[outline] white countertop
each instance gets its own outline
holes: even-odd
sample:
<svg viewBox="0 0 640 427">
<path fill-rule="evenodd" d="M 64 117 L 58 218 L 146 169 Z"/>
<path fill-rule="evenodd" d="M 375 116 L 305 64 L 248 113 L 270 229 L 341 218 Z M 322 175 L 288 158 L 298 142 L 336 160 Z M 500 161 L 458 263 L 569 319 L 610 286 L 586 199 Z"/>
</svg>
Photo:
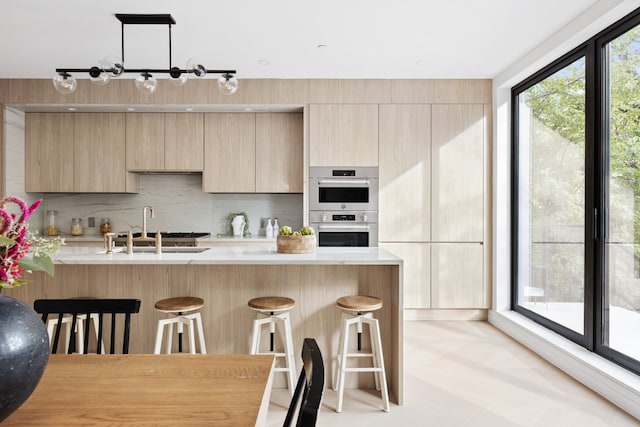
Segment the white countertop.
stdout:
<svg viewBox="0 0 640 427">
<path fill-rule="evenodd" d="M 403 260 L 381 248 L 375 247 L 354 248 L 332 247 L 317 247 L 315 253 L 307 254 L 285 254 L 277 253 L 275 247 L 234 246 L 230 247 L 218 247 L 208 248 L 199 253 L 141 253 L 127 254 L 120 251 L 124 248 L 116 248 L 114 254 L 108 255 L 104 252 L 104 248 L 96 247 L 70 247 L 61 247 L 59 252 L 53 258 L 55 264 L 92 264 L 96 265 L 121 264 L 264 264 L 313 264 L 338 265 L 342 264 L 361 265 L 387 265 L 392 264 L 401 265 Z"/>
</svg>

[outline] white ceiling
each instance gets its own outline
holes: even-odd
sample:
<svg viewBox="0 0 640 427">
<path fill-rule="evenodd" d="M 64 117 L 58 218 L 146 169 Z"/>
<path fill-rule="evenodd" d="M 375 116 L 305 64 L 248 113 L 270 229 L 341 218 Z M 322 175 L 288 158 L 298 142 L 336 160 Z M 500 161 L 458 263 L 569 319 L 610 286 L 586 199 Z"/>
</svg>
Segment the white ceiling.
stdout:
<svg viewBox="0 0 640 427">
<path fill-rule="evenodd" d="M 113 13 L 171 13 L 177 22 L 172 30 L 173 46 L 173 64 L 183 68 L 190 57 L 195 57 L 209 69 L 237 68 L 239 79 L 246 78 L 493 78 L 509 65 L 597 1 L 595 0 L 327 0 L 322 1 L 292 0 L 179 1 L 153 0 L 14 0 L 2 2 L 0 33 L 0 78 L 46 78 L 54 76 L 54 68 L 89 68 L 108 54 L 120 56 L 121 28 Z M 168 66 L 168 26 L 126 25 L 125 30 L 125 66 L 132 68 L 151 67 L 164 68 Z M 260 65 L 265 59 L 270 65 Z"/>
</svg>

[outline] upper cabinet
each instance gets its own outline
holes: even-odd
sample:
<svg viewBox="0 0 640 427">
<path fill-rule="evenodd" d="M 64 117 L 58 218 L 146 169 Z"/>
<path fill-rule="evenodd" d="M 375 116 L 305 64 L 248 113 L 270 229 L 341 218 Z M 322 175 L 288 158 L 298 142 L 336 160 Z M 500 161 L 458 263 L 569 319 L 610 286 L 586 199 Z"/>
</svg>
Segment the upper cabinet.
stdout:
<svg viewBox="0 0 640 427">
<path fill-rule="evenodd" d="M 74 113 L 27 113 L 25 119 L 25 191 L 30 192 L 74 192 L 74 170 L 73 166 L 74 152 Z"/>
<path fill-rule="evenodd" d="M 237 113 L 211 113 L 205 115 L 205 165 L 203 175 L 203 192 L 256 192 L 255 175 L 256 160 L 255 151 L 255 114 Z"/>
<path fill-rule="evenodd" d="M 271 193 L 303 193 L 303 121 L 301 113 L 272 113 L 256 115 L 256 192 Z"/>
<path fill-rule="evenodd" d="M 74 119 L 74 192 L 120 192 L 135 191 L 133 183 L 126 170 L 125 158 L 126 152 L 124 123 L 125 125 L 125 113 L 77 113 Z"/>
<path fill-rule="evenodd" d="M 310 109 L 310 122 L 309 143 L 310 157 L 309 166 L 378 166 L 378 105 L 374 104 L 311 104 Z"/>
<path fill-rule="evenodd" d="M 432 110 L 432 142 L 431 146 L 432 174 L 431 214 L 432 218 L 432 240 L 443 242 L 480 242 L 484 241 L 485 203 L 485 127 L 484 106 L 479 104 L 467 105 L 433 105 Z"/>
<path fill-rule="evenodd" d="M 25 121 L 25 168 L 26 192 L 136 192 L 137 178 L 127 173 L 125 162 L 125 115 L 121 113 L 27 113 Z"/>
<path fill-rule="evenodd" d="M 186 171 L 199 172 L 203 170 L 204 137 L 204 115 L 199 113 L 132 113 L 126 115 L 126 155 L 127 169 L 131 171 Z"/>
<path fill-rule="evenodd" d="M 205 164 L 203 176 L 203 190 L 207 192 L 251 192 L 274 193 L 301 193 L 303 185 L 303 122 L 301 113 L 282 113 L 260 114 L 234 113 L 211 113 L 205 115 Z"/>
<path fill-rule="evenodd" d="M 379 241 L 425 242 L 431 239 L 431 207 L 430 203 L 431 185 L 431 105 L 380 105 L 379 174 Z"/>
</svg>

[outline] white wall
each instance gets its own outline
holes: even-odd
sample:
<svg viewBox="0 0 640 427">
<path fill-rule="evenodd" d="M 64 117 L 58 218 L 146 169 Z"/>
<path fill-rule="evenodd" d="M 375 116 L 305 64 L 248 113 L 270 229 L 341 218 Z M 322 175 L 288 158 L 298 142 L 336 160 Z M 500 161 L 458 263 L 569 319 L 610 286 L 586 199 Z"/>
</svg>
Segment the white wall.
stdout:
<svg viewBox="0 0 640 427">
<path fill-rule="evenodd" d="M 489 314 L 489 321 L 569 374 L 635 416 L 640 419 L 640 378 L 617 366 L 510 311 L 510 186 L 511 138 L 510 103 L 511 87 L 629 13 L 640 7 L 640 0 L 600 0 L 502 72 L 493 81 L 494 116 L 493 163 L 493 242 L 493 309 Z"/>
</svg>

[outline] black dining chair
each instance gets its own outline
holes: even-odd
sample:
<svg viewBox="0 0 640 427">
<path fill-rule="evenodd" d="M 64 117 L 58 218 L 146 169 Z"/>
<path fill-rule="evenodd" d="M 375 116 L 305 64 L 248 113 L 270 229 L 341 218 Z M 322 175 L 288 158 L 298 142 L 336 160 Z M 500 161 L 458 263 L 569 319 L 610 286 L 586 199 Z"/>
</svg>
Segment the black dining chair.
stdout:
<svg viewBox="0 0 640 427">
<path fill-rule="evenodd" d="M 110 354 L 115 354 L 116 334 L 117 329 L 116 321 L 117 315 L 124 315 L 122 350 L 122 354 L 128 354 L 130 333 L 131 314 L 139 313 L 141 303 L 140 299 L 39 299 L 34 302 L 34 309 L 37 313 L 42 314 L 42 319 L 46 325 L 49 315 L 56 315 L 57 321 L 51 349 L 52 355 L 57 352 L 59 339 L 64 316 L 71 316 L 71 335 L 75 334 L 78 315 L 85 315 L 84 330 L 84 340 L 83 353 L 88 354 L 91 317 L 95 314 L 98 320 L 97 345 L 97 354 L 102 354 L 103 333 L 105 324 L 104 319 L 106 314 L 111 316 L 110 327 L 106 325 L 110 332 Z M 69 347 L 66 352 L 72 353 L 75 345 L 75 339 L 69 339 Z"/>
<path fill-rule="evenodd" d="M 315 427 L 323 395 L 325 371 L 322 355 L 315 339 L 311 338 L 305 338 L 303 344 L 302 353 L 303 365 L 283 426 L 290 427 L 297 410 L 298 415 L 296 425 L 298 427 Z"/>
</svg>

